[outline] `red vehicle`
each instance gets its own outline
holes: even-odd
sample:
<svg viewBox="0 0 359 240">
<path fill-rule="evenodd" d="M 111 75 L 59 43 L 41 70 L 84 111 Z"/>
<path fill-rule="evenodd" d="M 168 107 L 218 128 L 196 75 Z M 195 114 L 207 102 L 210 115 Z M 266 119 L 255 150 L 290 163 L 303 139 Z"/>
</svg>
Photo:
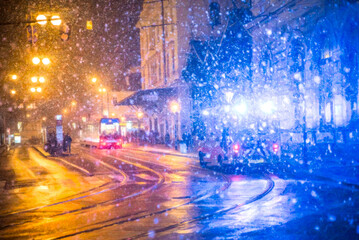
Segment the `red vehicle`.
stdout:
<svg viewBox="0 0 359 240">
<path fill-rule="evenodd" d="M 205 166 L 209 163 L 217 162 L 221 166 L 223 162 L 223 159 L 225 159 L 225 152 L 220 143 L 220 139 L 212 136 L 209 139 L 202 141 L 198 150 L 199 151 L 199 155 L 200 165 L 204 167 Z"/>
<path fill-rule="evenodd" d="M 95 147 L 102 149 L 106 148 L 107 149 L 118 149 L 122 148 L 123 141 L 120 132 L 119 126 L 120 122 L 118 118 L 102 118 L 99 122 L 99 124 L 88 124 L 85 128 L 82 134 L 82 144 L 86 146 Z"/>
<path fill-rule="evenodd" d="M 280 140 L 273 134 L 260 135 L 256 134 L 243 132 L 234 134 L 233 133 L 234 139 L 230 136 L 225 137 L 220 140 L 217 136 L 217 139 L 211 138 L 203 142 L 199 150 L 199 158 L 201 166 L 205 166 L 209 163 L 216 164 L 221 166 L 226 165 L 230 165 L 242 167 L 245 166 L 251 167 L 271 164 L 280 159 Z"/>
</svg>

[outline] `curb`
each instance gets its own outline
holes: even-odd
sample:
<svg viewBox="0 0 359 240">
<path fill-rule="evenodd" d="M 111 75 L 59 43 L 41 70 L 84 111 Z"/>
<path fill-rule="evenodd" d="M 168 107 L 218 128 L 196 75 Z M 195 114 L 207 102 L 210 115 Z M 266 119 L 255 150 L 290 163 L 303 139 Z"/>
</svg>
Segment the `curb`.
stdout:
<svg viewBox="0 0 359 240">
<path fill-rule="evenodd" d="M 31 147 L 44 157 L 47 158 L 50 156 L 48 155 L 47 155 L 40 150 L 39 151 L 38 147 L 34 146 Z"/>
</svg>

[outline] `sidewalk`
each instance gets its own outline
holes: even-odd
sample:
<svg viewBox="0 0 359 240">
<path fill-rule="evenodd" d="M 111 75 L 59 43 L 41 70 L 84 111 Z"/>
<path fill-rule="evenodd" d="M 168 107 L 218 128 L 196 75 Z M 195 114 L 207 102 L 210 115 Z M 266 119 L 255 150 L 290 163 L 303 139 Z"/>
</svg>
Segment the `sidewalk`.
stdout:
<svg viewBox="0 0 359 240">
<path fill-rule="evenodd" d="M 4 144 L 5 145 L 0 145 L 0 156 L 1 156 L 6 153 L 9 149 L 9 146 Z"/>
<path fill-rule="evenodd" d="M 359 158 L 357 159 L 348 156 L 352 154 L 349 149 L 349 153 L 344 154 L 340 150 L 337 155 L 335 154 L 326 154 L 322 149 L 318 151 L 308 151 L 307 163 L 306 164 L 300 154 L 285 158 L 286 163 L 290 164 L 292 168 L 295 168 L 297 174 L 310 175 L 316 176 L 325 179 L 330 179 L 337 182 L 341 184 L 350 185 L 359 187 Z"/>
</svg>

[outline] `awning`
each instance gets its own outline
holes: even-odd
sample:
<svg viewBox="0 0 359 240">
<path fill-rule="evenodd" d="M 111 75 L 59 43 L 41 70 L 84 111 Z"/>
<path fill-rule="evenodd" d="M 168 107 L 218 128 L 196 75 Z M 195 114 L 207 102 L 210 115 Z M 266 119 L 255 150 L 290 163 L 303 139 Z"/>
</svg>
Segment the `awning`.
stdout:
<svg viewBox="0 0 359 240">
<path fill-rule="evenodd" d="M 158 107 L 163 105 L 166 104 L 167 100 L 168 100 L 177 96 L 178 90 L 177 88 L 173 87 L 169 88 L 158 88 L 154 89 L 142 90 L 138 91 L 132 95 L 126 98 L 121 101 L 117 102 L 114 103 L 115 106 L 136 106 L 152 108 Z"/>
</svg>

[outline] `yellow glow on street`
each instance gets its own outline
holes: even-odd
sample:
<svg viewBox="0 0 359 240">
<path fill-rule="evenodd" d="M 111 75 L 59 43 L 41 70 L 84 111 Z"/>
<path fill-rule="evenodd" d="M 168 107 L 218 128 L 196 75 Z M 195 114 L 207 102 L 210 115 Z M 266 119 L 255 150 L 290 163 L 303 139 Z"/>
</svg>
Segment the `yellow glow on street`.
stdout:
<svg viewBox="0 0 359 240">
<path fill-rule="evenodd" d="M 36 19 L 39 24 L 42 25 L 46 24 L 47 23 L 47 19 L 46 16 L 42 15 L 38 15 Z"/>
<path fill-rule="evenodd" d="M 40 93 L 42 90 L 39 86 L 36 90 L 36 91 Z"/>
<path fill-rule="evenodd" d="M 13 75 L 11 76 L 12 80 L 16 80 L 17 79 L 17 75 Z"/>
<path fill-rule="evenodd" d="M 75 106 L 77 104 L 76 101 L 72 101 L 71 104 L 73 106 Z"/>
<path fill-rule="evenodd" d="M 11 90 L 11 94 L 13 95 L 17 92 L 15 90 Z"/>
<path fill-rule="evenodd" d="M 32 60 L 33 64 L 35 64 L 36 65 L 40 63 L 40 58 L 36 57 L 35 56 Z"/>
<path fill-rule="evenodd" d="M 90 80 L 94 83 L 97 81 L 97 77 L 96 79 L 95 77 Z"/>
<path fill-rule="evenodd" d="M 44 77 L 40 77 L 39 80 L 40 83 L 44 83 L 45 82 L 45 78 Z"/>
<path fill-rule="evenodd" d="M 37 77 L 32 77 L 31 80 L 34 84 L 35 83 L 37 82 Z"/>
<path fill-rule="evenodd" d="M 29 89 L 32 91 L 30 92 L 35 92 L 37 90 L 34 88 Z"/>
</svg>

